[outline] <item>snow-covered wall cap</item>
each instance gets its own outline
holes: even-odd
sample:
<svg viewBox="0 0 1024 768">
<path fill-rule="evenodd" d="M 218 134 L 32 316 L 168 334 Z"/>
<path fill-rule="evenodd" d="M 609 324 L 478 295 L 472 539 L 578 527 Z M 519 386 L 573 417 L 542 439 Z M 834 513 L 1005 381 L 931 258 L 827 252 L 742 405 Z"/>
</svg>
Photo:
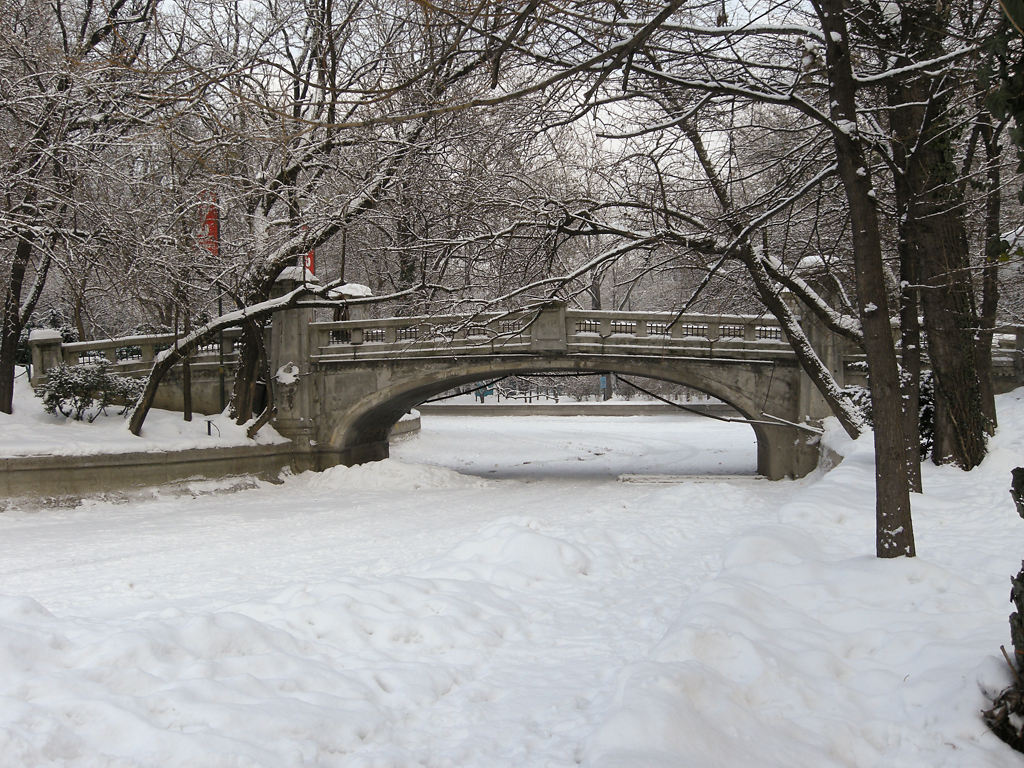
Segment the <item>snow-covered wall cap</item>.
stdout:
<svg viewBox="0 0 1024 768">
<path fill-rule="evenodd" d="M 810 255 L 802 258 L 797 262 L 796 269 L 797 272 L 822 272 L 828 267 L 821 255 Z"/>
<path fill-rule="evenodd" d="M 62 334 L 59 330 L 42 328 L 44 329 L 35 329 L 30 332 L 29 337 L 29 342 L 50 341 L 56 340 L 60 341 L 64 340 Z"/>
<path fill-rule="evenodd" d="M 338 287 L 328 291 L 328 296 L 333 299 L 338 298 L 360 298 L 373 296 L 372 290 L 366 285 L 355 283 L 346 283 Z"/>
<path fill-rule="evenodd" d="M 280 274 L 277 279 L 278 282 L 283 281 L 287 281 L 313 283 L 320 283 L 319 279 L 311 272 L 303 267 L 294 266 L 285 268 Z"/>
</svg>

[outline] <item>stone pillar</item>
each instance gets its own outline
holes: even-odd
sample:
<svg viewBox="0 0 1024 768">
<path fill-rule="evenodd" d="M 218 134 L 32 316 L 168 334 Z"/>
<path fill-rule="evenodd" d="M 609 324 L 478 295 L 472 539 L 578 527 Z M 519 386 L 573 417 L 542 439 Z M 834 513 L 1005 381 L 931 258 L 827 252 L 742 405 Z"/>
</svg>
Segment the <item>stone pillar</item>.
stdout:
<svg viewBox="0 0 1024 768">
<path fill-rule="evenodd" d="M 62 347 L 62 336 L 59 330 L 51 329 L 35 329 L 30 332 L 28 343 L 30 347 L 32 368 L 31 375 L 31 386 L 36 387 L 43 383 L 49 370 L 58 366 L 63 362 Z"/>
<path fill-rule="evenodd" d="M 530 325 L 530 350 L 538 352 L 566 352 L 567 346 L 565 308 L 565 303 L 561 301 L 551 301 L 538 314 L 536 318 Z"/>
<path fill-rule="evenodd" d="M 309 325 L 314 319 L 314 309 L 301 307 L 278 311 L 272 316 L 268 337 L 268 351 L 270 380 L 268 384 L 273 405 L 277 410 L 272 424 L 279 433 L 293 441 L 298 449 L 309 449 L 315 437 L 317 399 L 310 355 L 313 351 L 311 347 Z M 271 292 L 271 299 L 283 296 L 303 284 L 301 271 L 296 268 L 285 270 L 276 282 Z M 309 273 L 305 274 L 305 283 L 319 282 Z"/>
</svg>

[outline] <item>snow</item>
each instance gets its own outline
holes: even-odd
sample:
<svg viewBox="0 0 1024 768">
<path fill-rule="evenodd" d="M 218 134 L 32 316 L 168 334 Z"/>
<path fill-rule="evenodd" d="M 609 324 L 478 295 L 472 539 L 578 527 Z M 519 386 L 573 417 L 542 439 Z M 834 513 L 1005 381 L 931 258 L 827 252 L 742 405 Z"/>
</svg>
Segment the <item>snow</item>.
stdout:
<svg viewBox="0 0 1024 768">
<path fill-rule="evenodd" d="M 285 386 L 294 384 L 298 382 L 300 373 L 299 367 L 292 362 L 289 362 L 279 368 L 276 372 L 274 378 L 277 383 Z"/>
<path fill-rule="evenodd" d="M 884 22 L 893 29 L 898 29 L 902 22 L 902 13 L 899 3 L 892 0 L 884 0 L 880 5 L 881 14 Z"/>
<path fill-rule="evenodd" d="M 828 269 L 828 264 L 820 254 L 812 254 L 801 258 L 797 263 L 795 269 L 796 273 L 807 273 L 816 274 Z"/>
<path fill-rule="evenodd" d="M 331 289 L 327 292 L 328 298 L 364 298 L 373 296 L 372 290 L 366 285 L 358 283 L 345 283 L 340 286 Z"/>
<path fill-rule="evenodd" d="M 62 340 L 63 337 L 60 331 L 55 329 L 33 329 L 29 335 L 29 341 L 45 341 Z"/>
<path fill-rule="evenodd" d="M 170 450 L 281 443 L 288 442 L 270 426 L 263 426 L 252 440 L 246 436 L 246 426 L 239 426 L 225 414 L 207 416 L 195 414 L 192 422 L 185 422 L 181 414 L 154 408 L 147 417 L 142 435 L 138 438 L 129 432 L 127 418 L 118 415 L 121 406 L 111 406 L 92 423 L 81 422 L 59 415 L 44 413 L 41 400 L 35 397 L 25 381 L 24 369 L 18 369 L 12 415 L 0 413 L 0 457 L 52 455 L 89 455 L 107 452 L 162 452 Z"/>
<path fill-rule="evenodd" d="M 925 466 L 925 493 L 914 499 L 918 558 L 883 561 L 873 558 L 873 461 L 870 435 L 852 441 L 831 421 L 822 440 L 846 459 L 801 481 L 771 483 L 754 476 L 755 448 L 751 429 L 690 416 L 483 418 L 425 415 L 422 434 L 397 442 L 387 462 L 284 477 L 282 483 L 210 481 L 87 499 L 75 507 L 28 504 L 0 513 L 0 755 L 11 766 L 575 766 L 596 768 L 858 766 L 1019 766 L 1021 757 L 990 735 L 978 716 L 989 695 L 1010 682 L 998 645 L 1008 643 L 1009 576 L 1021 566 L 1022 525 L 1006 490 L 1024 450 L 1024 391 L 999 397 L 1000 427 L 984 465 L 971 472 Z M 7 428 L 32 419 L 23 402 L 0 430 L 4 453 L 25 436 Z M 678 482 L 620 483 L 626 474 L 676 476 Z M 48 425 L 51 434 L 98 425 Z"/>
<path fill-rule="evenodd" d="M 1024 227 L 1020 227 L 1002 234 L 1001 239 L 1007 242 L 1008 249 L 1012 249 L 1024 245 Z"/>
<path fill-rule="evenodd" d="M 289 281 L 305 283 L 319 283 L 319 279 L 310 271 L 306 267 L 293 266 L 285 268 L 281 271 L 277 279 L 279 281 Z"/>
</svg>

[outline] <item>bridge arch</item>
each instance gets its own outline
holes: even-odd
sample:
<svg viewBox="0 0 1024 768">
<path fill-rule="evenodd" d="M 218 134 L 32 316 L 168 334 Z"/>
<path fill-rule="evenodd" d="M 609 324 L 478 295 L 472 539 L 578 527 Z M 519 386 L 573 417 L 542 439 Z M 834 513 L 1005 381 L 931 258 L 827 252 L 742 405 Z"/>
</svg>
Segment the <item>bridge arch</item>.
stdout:
<svg viewBox="0 0 1024 768">
<path fill-rule="evenodd" d="M 388 455 L 387 432 L 407 411 L 438 394 L 458 386 L 517 374 L 609 372 L 658 379 L 693 388 L 724 401 L 750 420 L 757 440 L 757 472 L 773 479 L 803 474 L 816 464 L 817 446 L 806 446 L 808 434 L 788 425 L 766 425 L 760 413 L 767 408 L 786 419 L 796 418 L 788 412 L 795 401 L 788 376 L 776 376 L 775 365 L 761 361 L 737 361 L 731 366 L 723 366 L 720 360 L 682 359 L 596 355 L 498 355 L 460 360 L 420 360 L 414 368 L 389 361 L 346 362 L 337 366 L 338 380 L 361 381 L 360 394 L 325 391 L 318 448 L 328 463 L 352 463 L 383 458 Z M 330 391 L 331 367 L 321 365 L 322 378 Z"/>
</svg>

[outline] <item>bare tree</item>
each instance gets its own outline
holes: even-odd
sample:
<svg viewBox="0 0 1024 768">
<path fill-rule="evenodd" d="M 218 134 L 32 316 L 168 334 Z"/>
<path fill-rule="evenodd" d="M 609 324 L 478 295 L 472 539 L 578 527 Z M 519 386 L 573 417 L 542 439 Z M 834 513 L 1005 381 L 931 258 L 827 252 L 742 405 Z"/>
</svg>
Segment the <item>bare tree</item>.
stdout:
<svg viewBox="0 0 1024 768">
<path fill-rule="evenodd" d="M 154 0 L 117 0 L 103 7 L 44 3 L 33 0 L 12 0 L 3 4 L 4 33 L 0 39 L 0 68 L 3 72 L 0 121 L 6 136 L 0 156 L 0 175 L 5 180 L 0 237 L 4 244 L 4 295 L 0 328 L 0 412 L 11 412 L 17 340 L 40 295 L 56 248 L 79 240 L 73 215 L 83 199 L 79 187 L 90 172 L 101 172 L 102 164 L 94 161 L 120 125 L 130 119 L 132 107 L 145 95 L 144 74 L 136 67 L 157 7 Z M 34 282 L 25 290 L 27 277 Z"/>
</svg>

